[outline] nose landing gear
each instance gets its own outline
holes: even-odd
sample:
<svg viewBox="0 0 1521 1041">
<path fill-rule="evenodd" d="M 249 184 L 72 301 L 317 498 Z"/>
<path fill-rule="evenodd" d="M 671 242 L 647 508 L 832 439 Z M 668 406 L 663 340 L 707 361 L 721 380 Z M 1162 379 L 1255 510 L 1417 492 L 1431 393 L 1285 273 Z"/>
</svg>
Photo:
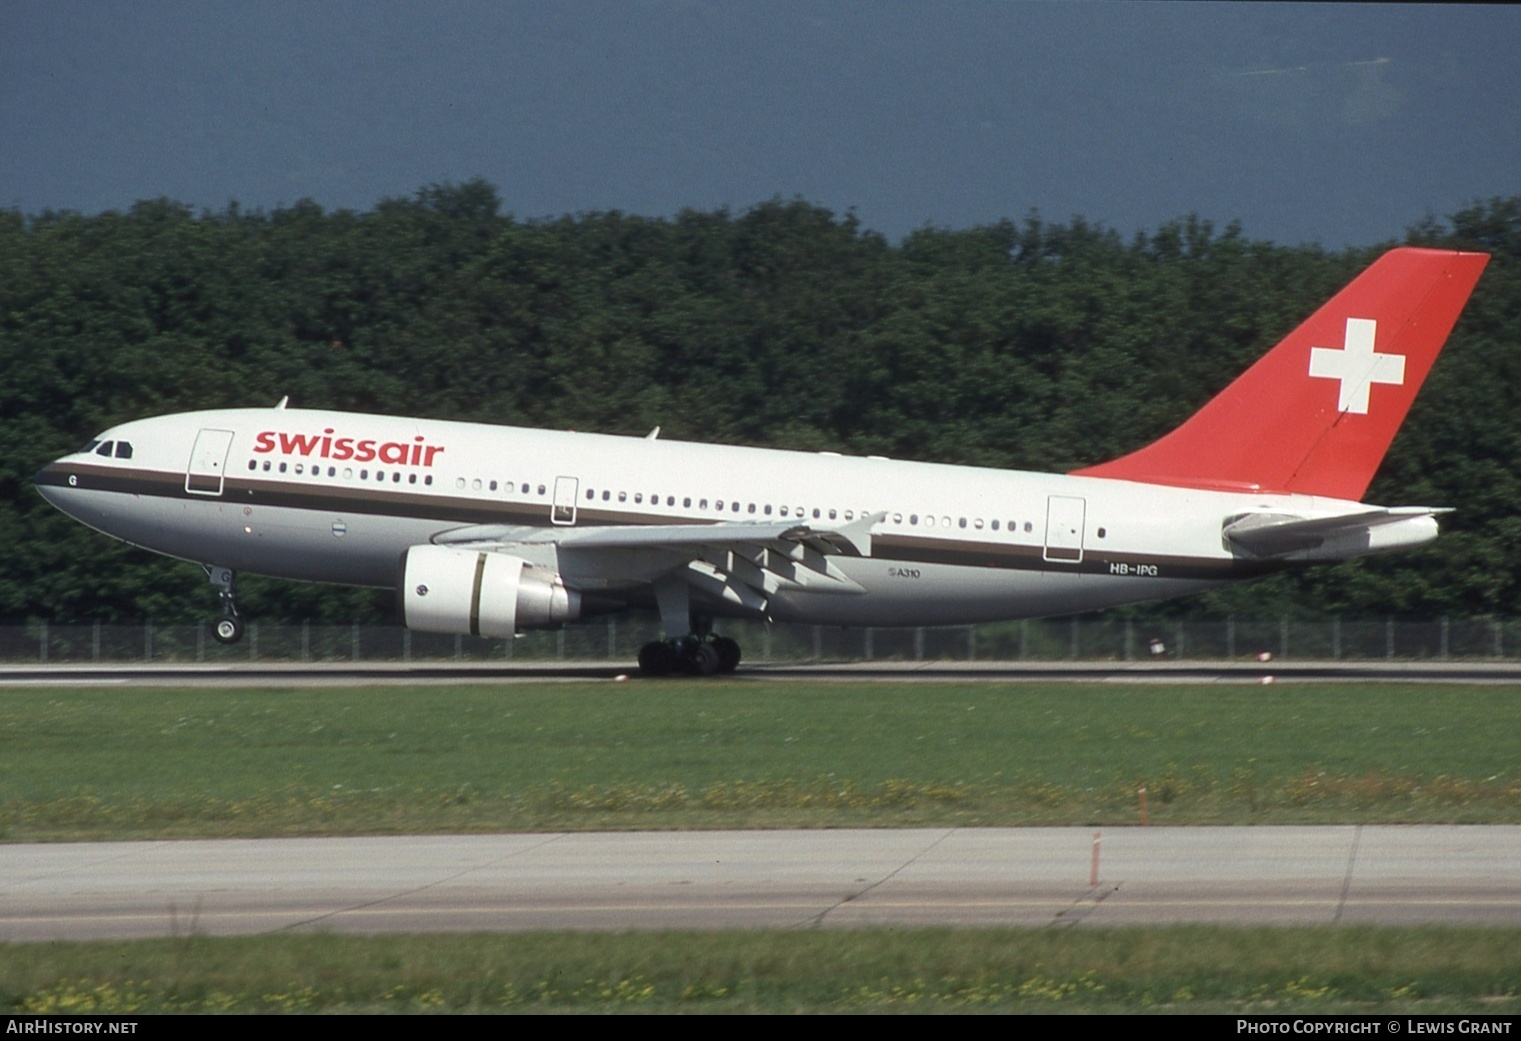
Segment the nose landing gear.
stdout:
<svg viewBox="0 0 1521 1041">
<path fill-rule="evenodd" d="M 206 569 L 211 583 L 218 588 L 222 614 L 213 627 L 213 638 L 224 644 L 234 644 L 242 638 L 244 627 L 237 613 L 236 600 L 235 572 L 231 569 L 218 566 L 208 566 Z"/>
</svg>

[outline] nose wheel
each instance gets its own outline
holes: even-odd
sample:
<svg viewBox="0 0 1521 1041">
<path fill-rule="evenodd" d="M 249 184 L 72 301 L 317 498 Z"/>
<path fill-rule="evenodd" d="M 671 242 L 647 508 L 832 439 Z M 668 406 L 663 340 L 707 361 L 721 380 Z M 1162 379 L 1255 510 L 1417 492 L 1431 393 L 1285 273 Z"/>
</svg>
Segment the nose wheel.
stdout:
<svg viewBox="0 0 1521 1041">
<path fill-rule="evenodd" d="M 212 629 L 213 637 L 219 642 L 225 644 L 234 644 L 243 637 L 244 625 L 238 615 L 236 604 L 235 574 L 232 569 L 215 566 L 206 568 L 211 583 L 218 588 L 223 617 L 219 618 Z"/>
</svg>

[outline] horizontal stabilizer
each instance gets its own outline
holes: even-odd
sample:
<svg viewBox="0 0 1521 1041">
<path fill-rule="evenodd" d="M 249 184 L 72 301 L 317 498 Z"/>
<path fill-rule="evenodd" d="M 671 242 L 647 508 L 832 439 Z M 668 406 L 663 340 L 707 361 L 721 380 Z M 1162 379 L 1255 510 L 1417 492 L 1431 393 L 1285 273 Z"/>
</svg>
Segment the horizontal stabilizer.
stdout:
<svg viewBox="0 0 1521 1041">
<path fill-rule="evenodd" d="M 1222 532 L 1226 544 L 1257 558 L 1273 558 L 1341 545 L 1342 551 L 1332 555 L 1348 557 L 1424 543 L 1436 535 L 1435 515 L 1451 512 L 1450 508 L 1417 507 L 1374 508 L 1348 514 L 1309 518 L 1273 513 L 1251 513 L 1228 520 Z M 1397 531 L 1392 526 L 1404 526 Z"/>
</svg>

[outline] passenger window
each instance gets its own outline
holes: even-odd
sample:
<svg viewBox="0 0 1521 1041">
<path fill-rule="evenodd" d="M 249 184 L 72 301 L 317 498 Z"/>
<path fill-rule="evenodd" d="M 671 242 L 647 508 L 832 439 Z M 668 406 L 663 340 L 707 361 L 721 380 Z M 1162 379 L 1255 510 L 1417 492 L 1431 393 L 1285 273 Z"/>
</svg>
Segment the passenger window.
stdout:
<svg viewBox="0 0 1521 1041">
<path fill-rule="evenodd" d="M 996 531 L 1000 530 L 1000 523 L 997 519 L 991 520 L 991 530 Z"/>
<path fill-rule="evenodd" d="M 601 497 L 603 501 L 610 501 L 611 494 L 609 490 L 603 490 Z"/>
<path fill-rule="evenodd" d="M 542 484 L 538 486 L 538 495 L 543 496 L 546 491 L 546 487 Z"/>
<path fill-rule="evenodd" d="M 588 488 L 586 494 L 587 501 L 591 501 L 595 499 L 595 492 L 592 488 Z"/>
<path fill-rule="evenodd" d="M 279 472 L 283 474 L 288 471 L 288 467 L 285 462 L 281 462 L 278 467 Z"/>
<path fill-rule="evenodd" d="M 1024 524 L 1024 531 L 1028 533 L 1029 532 L 1033 531 L 1033 527 L 1032 522 L 1026 521 Z"/>
<path fill-rule="evenodd" d="M 304 467 L 302 463 L 297 463 L 294 468 L 294 472 L 298 475 L 304 473 Z"/>
<path fill-rule="evenodd" d="M 257 460 L 249 460 L 248 469 L 252 471 L 256 470 L 257 466 Z"/>
<path fill-rule="evenodd" d="M 417 482 L 417 475 L 414 473 L 408 475 L 408 483 L 415 485 Z"/>
<path fill-rule="evenodd" d="M 623 503 L 627 501 L 627 493 L 622 491 L 618 492 L 618 502 Z"/>
<path fill-rule="evenodd" d="M 262 468 L 264 472 L 269 472 L 271 468 L 271 463 L 268 459 L 263 462 Z"/>
<path fill-rule="evenodd" d="M 691 497 L 684 497 L 683 502 L 683 508 L 690 508 L 692 503 Z"/>
<path fill-rule="evenodd" d="M 401 478 L 402 474 L 398 471 L 393 473 L 392 478 L 393 483 L 400 483 Z M 477 482 L 477 488 L 479 483 Z"/>
<path fill-rule="evenodd" d="M 489 482 L 489 490 L 496 493 L 498 486 L 498 482 L 494 479 Z M 411 483 L 415 483 L 415 473 L 411 478 Z"/>
<path fill-rule="evenodd" d="M 748 513 L 753 515 L 756 511 L 756 504 L 750 503 L 748 506 Z"/>
</svg>

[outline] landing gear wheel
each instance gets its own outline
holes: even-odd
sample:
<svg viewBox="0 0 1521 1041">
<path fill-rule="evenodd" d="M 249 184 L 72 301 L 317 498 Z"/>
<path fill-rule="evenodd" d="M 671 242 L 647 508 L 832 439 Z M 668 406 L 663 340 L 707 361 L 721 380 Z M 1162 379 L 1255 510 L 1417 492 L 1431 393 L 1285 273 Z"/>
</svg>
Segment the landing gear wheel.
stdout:
<svg viewBox="0 0 1521 1041">
<path fill-rule="evenodd" d="M 639 669 L 644 675 L 653 677 L 666 676 L 677 670 L 681 664 L 681 658 L 676 648 L 666 641 L 654 641 L 643 645 L 638 656 Z"/>
<path fill-rule="evenodd" d="M 233 644 L 239 641 L 243 634 L 243 625 L 237 616 L 225 616 L 217 621 L 213 629 L 213 636 L 219 642 L 225 644 Z"/>
<path fill-rule="evenodd" d="M 734 639 L 720 636 L 714 638 L 711 644 L 718 656 L 719 662 L 718 672 L 725 673 L 733 673 L 742 659 L 740 645 Z"/>
<path fill-rule="evenodd" d="M 710 676 L 719 671 L 721 663 L 718 651 L 709 643 L 697 643 L 688 647 L 683 657 L 683 662 L 690 674 L 700 676 Z"/>
</svg>

